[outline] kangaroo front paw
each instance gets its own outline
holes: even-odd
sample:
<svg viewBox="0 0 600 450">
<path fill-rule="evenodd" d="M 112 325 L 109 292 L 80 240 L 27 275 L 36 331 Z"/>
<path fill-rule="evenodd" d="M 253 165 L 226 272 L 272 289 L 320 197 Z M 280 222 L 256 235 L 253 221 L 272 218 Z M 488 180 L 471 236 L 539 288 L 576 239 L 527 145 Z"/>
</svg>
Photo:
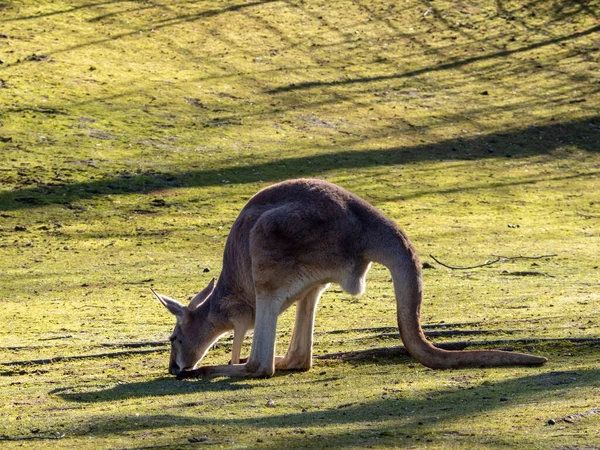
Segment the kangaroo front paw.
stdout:
<svg viewBox="0 0 600 450">
<path fill-rule="evenodd" d="M 192 370 L 188 370 L 182 371 L 177 374 L 177 380 L 181 380 L 191 378 L 199 378 L 206 377 L 208 374 L 204 367 L 203 367 L 196 369 Z"/>
<path fill-rule="evenodd" d="M 284 371 L 307 371 L 311 369 L 312 363 L 311 359 L 305 360 L 307 359 L 297 360 L 290 360 L 284 357 L 277 361 L 276 362 L 276 369 Z"/>
<path fill-rule="evenodd" d="M 248 358 L 240 358 L 239 363 L 236 364 L 246 364 L 248 360 Z M 228 363 L 228 365 L 233 365 L 232 361 L 231 359 Z"/>
</svg>

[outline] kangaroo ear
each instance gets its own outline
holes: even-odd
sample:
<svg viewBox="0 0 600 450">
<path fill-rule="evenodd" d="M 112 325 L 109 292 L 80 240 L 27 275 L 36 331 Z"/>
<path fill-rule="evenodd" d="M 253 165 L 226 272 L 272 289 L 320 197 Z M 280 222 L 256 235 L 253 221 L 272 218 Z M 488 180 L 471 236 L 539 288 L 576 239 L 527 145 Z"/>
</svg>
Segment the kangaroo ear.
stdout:
<svg viewBox="0 0 600 450">
<path fill-rule="evenodd" d="M 178 318 L 183 317 L 186 310 L 185 306 L 176 300 L 158 293 L 152 289 L 151 290 L 153 293 L 166 308 L 174 315 Z"/>
<path fill-rule="evenodd" d="M 208 286 L 201 291 L 195 296 L 193 297 L 188 306 L 188 309 L 193 310 L 195 309 L 211 295 L 214 290 L 215 279 L 213 278 L 208 285 Z"/>
</svg>

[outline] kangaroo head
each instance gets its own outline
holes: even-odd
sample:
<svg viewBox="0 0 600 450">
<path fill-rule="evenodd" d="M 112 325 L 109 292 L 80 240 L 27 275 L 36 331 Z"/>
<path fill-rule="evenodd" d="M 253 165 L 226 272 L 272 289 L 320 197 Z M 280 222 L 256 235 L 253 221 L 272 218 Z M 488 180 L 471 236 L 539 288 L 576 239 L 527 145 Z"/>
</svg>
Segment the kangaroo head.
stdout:
<svg viewBox="0 0 600 450">
<path fill-rule="evenodd" d="M 208 304 L 204 302 L 212 293 L 214 289 L 214 278 L 208 286 L 196 295 L 190 302 L 187 307 L 176 300 L 152 291 L 160 301 L 176 318 L 176 325 L 170 338 L 171 346 L 169 373 L 176 375 L 185 370 L 193 370 L 202 359 L 220 334 L 210 319 Z"/>
</svg>

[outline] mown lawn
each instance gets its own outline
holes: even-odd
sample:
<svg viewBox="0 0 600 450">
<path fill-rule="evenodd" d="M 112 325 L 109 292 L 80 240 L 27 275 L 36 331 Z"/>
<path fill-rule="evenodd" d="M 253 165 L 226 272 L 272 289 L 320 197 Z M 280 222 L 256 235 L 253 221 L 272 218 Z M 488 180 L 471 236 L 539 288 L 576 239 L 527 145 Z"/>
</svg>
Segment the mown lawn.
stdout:
<svg viewBox="0 0 600 450">
<path fill-rule="evenodd" d="M 600 25 L 600 1 L 524 1 L 362 0 L 64 1 L 0 0 L 0 414 L 0 447 L 9 448 L 285 448 L 465 448 L 600 449 L 600 180 Z M 426 263 L 423 321 L 431 340 L 437 343 L 469 342 L 471 348 L 508 348 L 548 356 L 543 367 L 432 371 L 400 352 L 390 275 L 379 266 L 370 271 L 367 294 L 354 299 L 333 285 L 318 307 L 314 368 L 308 373 L 281 373 L 268 380 L 223 379 L 178 381 L 167 374 L 169 337 L 173 318 L 152 296 L 150 287 L 184 301 L 219 274 L 223 247 L 230 227 L 241 207 L 256 191 L 278 180 L 314 176 L 338 183 L 375 204 L 405 230 Z M 292 332 L 293 307 L 280 319 L 278 349 L 282 354 Z M 208 355 L 206 363 L 224 363 L 229 359 L 230 337 Z M 448 269 L 429 256 L 453 266 L 476 266 L 499 257 L 526 256 L 468 270 Z"/>
</svg>

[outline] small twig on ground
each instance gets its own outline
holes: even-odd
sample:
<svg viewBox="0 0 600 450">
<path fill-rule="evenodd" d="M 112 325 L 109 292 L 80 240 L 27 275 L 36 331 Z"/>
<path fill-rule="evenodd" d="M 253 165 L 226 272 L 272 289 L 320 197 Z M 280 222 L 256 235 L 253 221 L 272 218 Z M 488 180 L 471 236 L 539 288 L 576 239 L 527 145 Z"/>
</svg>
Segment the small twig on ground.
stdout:
<svg viewBox="0 0 600 450">
<path fill-rule="evenodd" d="M 502 273 L 503 275 L 516 276 L 540 276 L 555 277 L 553 276 L 542 272 L 534 271 L 516 271 L 512 272 L 508 271 L 503 271 Z"/>
<path fill-rule="evenodd" d="M 501 258 L 481 264 L 472 266 L 461 267 L 448 265 L 449 264 L 444 263 L 436 258 L 436 257 L 430 254 L 429 256 L 436 262 L 441 265 L 447 268 L 454 270 L 466 270 L 483 267 L 497 263 L 501 261 Z"/>
<path fill-rule="evenodd" d="M 513 334 L 522 330 L 498 330 L 494 329 L 490 330 L 469 330 L 445 329 L 447 330 L 424 331 L 425 336 L 429 338 L 440 337 L 452 337 L 460 335 L 482 335 L 502 333 L 507 334 Z M 350 339 L 346 339 L 346 342 L 359 342 L 371 339 L 400 338 L 400 335 L 396 328 L 396 332 L 388 333 L 381 333 L 373 335 L 361 336 Z"/>
<path fill-rule="evenodd" d="M 65 433 L 58 433 L 53 435 L 42 435 L 20 436 L 10 436 L 4 435 L 0 436 L 0 440 L 11 441 L 39 440 L 57 440 L 61 439 L 65 437 Z"/>
<path fill-rule="evenodd" d="M 545 255 L 535 256 L 517 256 L 509 257 L 498 255 L 491 255 L 502 260 L 511 261 L 509 260 L 524 259 L 528 259 L 533 260 L 546 258 L 558 256 L 557 254 L 543 254 Z"/>
<path fill-rule="evenodd" d="M 66 335 L 62 336 L 58 336 L 45 338 L 40 338 L 39 341 L 47 341 L 54 340 L 69 339 L 73 337 L 73 335 Z"/>
<path fill-rule="evenodd" d="M 472 266 L 452 266 L 445 263 L 436 258 L 435 256 L 430 254 L 429 256 L 436 262 L 441 265 L 452 270 L 466 270 L 484 267 L 501 262 L 504 262 L 519 259 L 539 259 L 553 257 L 558 255 L 554 254 L 549 254 L 537 256 L 518 256 L 510 257 L 495 255 L 493 255 L 496 259 L 492 261 L 486 261 L 485 263 Z"/>
<path fill-rule="evenodd" d="M 130 348 L 153 347 L 158 347 L 165 346 L 169 343 L 166 341 L 146 341 L 142 342 L 126 342 L 106 343 L 102 343 L 98 346 L 105 347 L 119 347 Z"/>
<path fill-rule="evenodd" d="M 596 215 L 582 214 L 578 214 L 578 216 L 587 219 L 599 219 L 600 217 L 600 215 Z"/>
<path fill-rule="evenodd" d="M 589 410 L 583 412 L 577 413 L 572 414 L 561 418 L 562 421 L 573 424 L 576 420 L 584 418 L 589 416 L 592 415 L 600 414 L 600 408 L 596 407 Z"/>
<path fill-rule="evenodd" d="M 96 344 L 92 347 L 113 348 L 130 348 L 153 347 L 161 347 L 168 346 L 168 341 L 156 341 L 134 342 L 125 342 L 103 343 Z M 48 349 L 53 347 L 46 345 L 33 345 L 29 346 L 0 346 L 0 350 L 18 351 L 23 350 Z M 73 336 L 52 338 L 39 339 L 39 341 L 46 341 L 58 339 L 65 339 Z M 85 347 L 90 347 L 90 345 L 85 345 Z"/>
<path fill-rule="evenodd" d="M 84 359 L 112 358 L 132 355 L 145 354 L 157 352 L 163 352 L 168 349 L 164 348 L 145 349 L 104 353 L 83 355 L 61 356 L 57 356 L 49 358 L 32 360 L 11 361 L 7 362 L 0 362 L 0 366 L 9 366 L 32 365 L 39 365 L 50 364 L 65 361 Z"/>
</svg>

